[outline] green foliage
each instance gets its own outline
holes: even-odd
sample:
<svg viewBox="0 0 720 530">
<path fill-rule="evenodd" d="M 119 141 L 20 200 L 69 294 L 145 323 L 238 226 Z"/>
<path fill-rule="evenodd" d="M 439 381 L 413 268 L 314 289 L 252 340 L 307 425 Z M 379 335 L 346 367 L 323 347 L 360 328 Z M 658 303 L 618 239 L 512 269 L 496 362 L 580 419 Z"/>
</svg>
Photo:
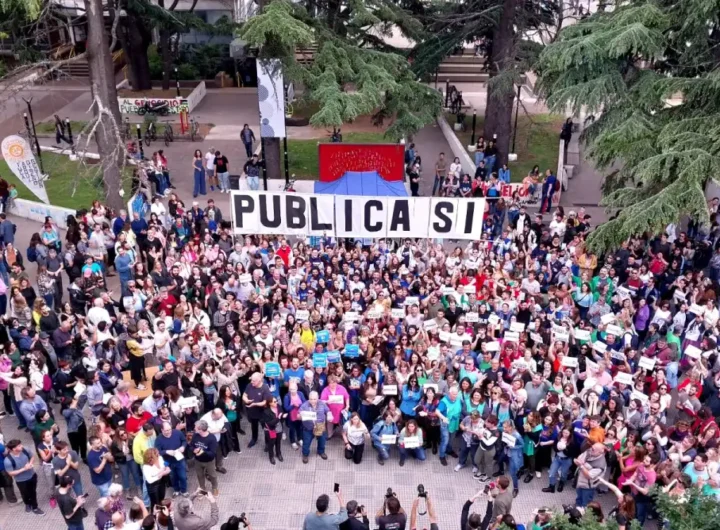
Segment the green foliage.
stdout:
<svg viewBox="0 0 720 530">
<path fill-rule="evenodd" d="M 250 19 L 240 31 L 240 36 L 252 46 L 260 48 L 260 58 L 279 58 L 282 62 L 285 79 L 300 83 L 306 88 L 305 100 L 307 104 L 317 106 L 318 110 L 311 118 L 311 124 L 316 127 L 340 126 L 363 115 L 375 113 L 377 124 L 383 124 L 385 119 L 393 119 L 386 131 L 386 137 L 395 141 L 404 136 L 413 134 L 436 117 L 441 107 L 441 95 L 418 82 L 410 69 L 407 59 L 400 54 L 376 47 L 377 40 L 370 37 L 369 25 L 383 29 L 393 22 L 409 34 L 419 36 L 423 28 L 409 13 L 394 3 L 383 1 L 372 3 L 362 0 L 353 0 L 341 11 L 310 16 L 301 5 L 282 0 L 274 0 L 265 6 L 264 12 Z M 312 45 L 318 46 L 312 64 L 300 64 L 295 59 L 295 49 Z"/>
<path fill-rule="evenodd" d="M 586 150 L 599 169 L 608 171 L 603 188 L 603 205 L 618 212 L 617 217 L 599 227 L 589 238 L 589 245 L 596 252 L 611 250 L 629 237 L 646 232 L 656 233 L 688 214 L 704 222 L 709 220 L 704 191 L 709 179 L 717 179 L 720 171 L 720 129 L 717 118 L 720 113 L 720 85 L 717 70 L 720 60 L 715 52 L 720 41 L 716 2 L 708 0 L 687 0 L 678 3 L 632 0 L 607 13 L 598 13 L 562 31 L 556 42 L 545 48 L 538 63 L 539 80 L 536 86 L 552 110 L 602 114 L 583 134 Z M 676 100 L 672 105 L 667 102 L 670 97 Z"/>
<path fill-rule="evenodd" d="M 716 528 L 718 519 L 720 515 L 720 505 L 714 495 L 702 494 L 699 488 L 693 488 L 685 493 L 682 502 L 675 496 L 671 496 L 665 493 L 658 493 L 656 498 L 657 508 L 663 519 L 668 520 L 668 527 L 674 530 L 712 530 Z"/>
</svg>

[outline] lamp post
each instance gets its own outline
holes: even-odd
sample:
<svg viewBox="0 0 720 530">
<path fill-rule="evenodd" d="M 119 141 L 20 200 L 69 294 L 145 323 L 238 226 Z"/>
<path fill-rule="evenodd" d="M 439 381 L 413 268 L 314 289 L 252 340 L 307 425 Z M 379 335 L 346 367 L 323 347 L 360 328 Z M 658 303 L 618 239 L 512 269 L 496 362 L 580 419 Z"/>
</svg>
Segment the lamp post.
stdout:
<svg viewBox="0 0 720 530">
<path fill-rule="evenodd" d="M 470 145 L 475 145 L 476 131 L 476 109 L 473 109 L 472 130 L 471 141 Z"/>
<path fill-rule="evenodd" d="M 177 67 L 175 67 L 174 70 L 176 86 L 176 91 L 178 99 L 179 98 L 181 97 L 180 89 L 179 76 Z"/>
<path fill-rule="evenodd" d="M 516 110 L 514 124 L 513 138 L 512 145 L 512 152 L 516 154 L 516 141 L 518 121 L 519 110 L 519 106 L 521 94 L 521 85 L 518 84 L 517 91 L 516 106 Z"/>
<path fill-rule="evenodd" d="M 144 158 L 144 151 L 143 147 L 142 138 L 141 126 L 140 124 L 136 124 L 136 131 L 138 143 L 139 148 L 141 157 L 140 159 L 143 160 Z"/>
<path fill-rule="evenodd" d="M 262 166 L 262 170 L 263 182 L 264 190 L 267 191 L 267 170 L 265 162 L 265 138 L 261 136 L 261 152 Z"/>
<path fill-rule="evenodd" d="M 67 117 L 65 121 L 68 132 L 68 139 L 70 144 L 71 150 L 72 153 L 75 154 L 73 135 L 72 131 L 71 122 Z"/>
<path fill-rule="evenodd" d="M 287 127 L 286 123 L 287 115 L 283 117 L 285 129 L 285 134 L 283 138 L 284 163 L 285 167 L 285 178 L 286 184 L 289 184 L 289 163 L 288 158 L 287 135 Z M 284 92 L 285 103 L 284 108 L 287 109 L 288 99 L 288 91 L 289 85 L 285 85 Z"/>
<path fill-rule="evenodd" d="M 446 80 L 445 100 L 445 107 L 449 107 L 449 99 L 450 95 L 449 93 L 450 83 L 449 79 Z"/>
<path fill-rule="evenodd" d="M 31 132 L 30 140 L 34 140 L 36 151 L 38 156 L 39 166 L 42 174 L 45 174 L 44 168 L 43 166 L 42 155 L 36 131 L 31 104 L 32 98 L 25 100 L 28 110 L 28 112 L 31 129 L 28 126 L 28 131 Z"/>
</svg>

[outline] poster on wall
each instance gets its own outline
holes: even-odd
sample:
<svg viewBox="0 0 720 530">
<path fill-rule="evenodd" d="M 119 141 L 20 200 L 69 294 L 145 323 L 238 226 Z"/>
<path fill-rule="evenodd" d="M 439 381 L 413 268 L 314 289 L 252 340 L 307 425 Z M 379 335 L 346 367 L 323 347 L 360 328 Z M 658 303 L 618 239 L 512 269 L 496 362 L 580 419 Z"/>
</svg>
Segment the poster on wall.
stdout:
<svg viewBox="0 0 720 530">
<path fill-rule="evenodd" d="M 256 59 L 258 90 L 258 99 L 260 119 L 260 136 L 264 138 L 284 138 L 286 134 L 285 127 L 285 91 L 283 81 L 282 63 L 277 59 Z"/>
<path fill-rule="evenodd" d="M 44 203 L 49 204 L 49 200 L 44 183 L 44 178 L 36 161 L 35 157 L 29 144 L 24 138 L 16 135 L 12 135 L 7 137 L 2 141 L 1 148 L 2 155 L 9 168 L 28 189 Z"/>
<path fill-rule="evenodd" d="M 293 194 L 258 191 L 233 191 L 231 203 L 234 234 L 256 234 L 321 235 L 360 238 L 415 237 L 447 238 L 465 240 L 481 239 L 485 198 L 470 199 L 415 197 L 338 196 L 318 194 Z"/>
</svg>

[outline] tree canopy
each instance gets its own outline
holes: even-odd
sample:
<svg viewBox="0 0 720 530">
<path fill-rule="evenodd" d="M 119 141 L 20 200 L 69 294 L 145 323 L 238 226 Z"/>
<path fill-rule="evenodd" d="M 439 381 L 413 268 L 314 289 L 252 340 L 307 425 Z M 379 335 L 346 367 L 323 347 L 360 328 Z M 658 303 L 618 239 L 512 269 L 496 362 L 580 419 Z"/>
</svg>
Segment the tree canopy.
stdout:
<svg viewBox="0 0 720 530">
<path fill-rule="evenodd" d="M 648 231 L 658 233 L 687 214 L 707 223 L 709 215 L 704 193 L 708 181 L 720 177 L 720 127 L 717 120 L 720 109 L 720 30 L 718 18 L 720 3 L 710 0 L 660 1 L 633 0 L 614 5 L 613 11 L 597 13 L 575 25 L 564 28 L 556 41 L 545 48 L 538 63 L 538 89 L 552 111 L 579 113 L 583 110 L 599 117 L 583 133 L 586 151 L 599 169 L 608 172 L 604 182 L 602 204 L 619 215 L 596 229 L 587 241 L 591 249 L 600 252 L 615 248 L 628 238 Z"/>
<path fill-rule="evenodd" d="M 285 78 L 302 84 L 306 88 L 305 100 L 318 105 L 319 109 L 311 118 L 311 125 L 319 127 L 340 126 L 363 115 L 375 113 L 379 121 L 385 118 L 394 118 L 385 135 L 396 140 L 414 133 L 426 124 L 432 122 L 441 109 L 442 101 L 438 93 L 418 81 L 410 68 L 406 57 L 393 51 L 369 47 L 377 40 L 368 32 L 372 28 L 384 28 L 394 24 L 408 36 L 418 38 L 423 28 L 409 12 L 391 2 L 369 2 L 365 0 L 354 0 L 346 5 L 333 1 L 317 4 L 319 12 L 311 15 L 303 6 L 284 0 L 274 0 L 264 6 L 263 11 L 246 22 L 239 35 L 252 46 L 259 48 L 259 58 L 277 58 L 282 61 Z M 296 49 L 316 45 L 313 60 L 307 64 L 298 62 L 295 57 Z"/>
</svg>

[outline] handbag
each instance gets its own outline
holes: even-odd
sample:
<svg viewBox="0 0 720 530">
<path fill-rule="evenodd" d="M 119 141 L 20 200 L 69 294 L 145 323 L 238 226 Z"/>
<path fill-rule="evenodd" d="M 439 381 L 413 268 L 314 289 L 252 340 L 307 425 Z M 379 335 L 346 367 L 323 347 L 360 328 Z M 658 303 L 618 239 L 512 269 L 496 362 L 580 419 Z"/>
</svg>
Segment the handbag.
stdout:
<svg viewBox="0 0 720 530">
<path fill-rule="evenodd" d="M 316 422 L 313 427 L 313 436 L 316 437 L 321 437 L 325 432 L 325 430 L 326 426 L 324 422 L 320 423 Z"/>
</svg>

